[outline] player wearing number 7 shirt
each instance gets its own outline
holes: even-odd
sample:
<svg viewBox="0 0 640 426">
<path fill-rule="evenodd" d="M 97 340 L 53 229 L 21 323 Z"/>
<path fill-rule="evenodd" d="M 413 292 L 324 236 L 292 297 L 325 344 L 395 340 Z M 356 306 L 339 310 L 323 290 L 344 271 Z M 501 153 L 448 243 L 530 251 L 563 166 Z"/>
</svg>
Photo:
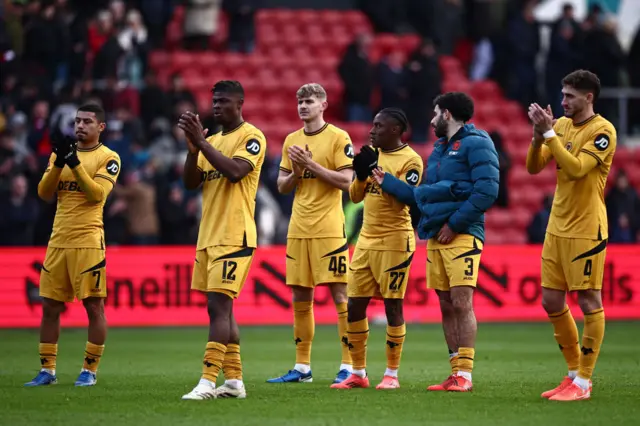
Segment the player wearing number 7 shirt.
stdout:
<svg viewBox="0 0 640 426">
<path fill-rule="evenodd" d="M 311 382 L 311 347 L 315 329 L 313 309 L 314 288 L 323 285 L 329 286 L 338 314 L 338 336 L 336 343 L 341 342 L 342 357 L 340 369 L 333 383 L 342 382 L 352 372 L 351 359 L 346 342 L 339 340 L 346 333 L 347 321 L 347 272 L 349 265 L 349 256 L 342 203 L 343 191 L 348 191 L 353 178 L 352 161 L 354 156 L 352 143 L 347 132 L 323 121 L 323 113 L 327 107 L 327 96 L 323 87 L 317 83 L 304 84 L 297 92 L 298 113 L 304 124 L 303 128 L 287 136 L 284 145 L 277 185 L 281 193 L 295 192 L 292 216 L 289 225 L 286 254 L 286 284 L 292 288 L 294 316 L 294 341 L 296 345 L 296 359 L 294 367 L 282 376 L 267 380 L 271 383 L 300 382 Z"/>
<path fill-rule="evenodd" d="M 600 91 L 600 81 L 596 75 L 588 71 L 578 70 L 567 75 L 562 82 L 564 117 L 554 120 L 549 107 L 545 110 L 535 103 L 529 107 L 529 116 L 534 124 L 534 138 L 529 148 L 526 164 L 529 174 L 538 174 L 553 157 L 556 163 L 557 185 L 542 252 L 542 304 L 554 326 L 554 335 L 567 364 L 568 373 L 559 386 L 542 394 L 543 398 L 559 401 L 589 400 L 592 387 L 591 378 L 604 336 L 605 321 L 601 295 L 608 234 L 607 212 L 604 202 L 604 190 L 616 148 L 616 131 L 612 124 L 593 110 Z M 579 305 L 584 315 L 584 329 L 581 345 L 575 321 L 566 303 L 566 291 L 577 291 Z"/>
</svg>

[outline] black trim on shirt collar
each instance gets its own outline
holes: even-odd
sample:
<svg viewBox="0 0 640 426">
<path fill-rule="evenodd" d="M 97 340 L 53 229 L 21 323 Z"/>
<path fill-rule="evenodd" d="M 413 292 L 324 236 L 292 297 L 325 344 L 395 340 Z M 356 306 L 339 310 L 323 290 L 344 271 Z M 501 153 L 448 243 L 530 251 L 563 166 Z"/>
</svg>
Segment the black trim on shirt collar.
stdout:
<svg viewBox="0 0 640 426">
<path fill-rule="evenodd" d="M 305 130 L 303 130 L 305 135 L 308 136 L 314 136 L 319 134 L 325 130 L 328 127 L 329 123 L 325 123 L 321 128 L 313 132 L 308 132 Z"/>
<path fill-rule="evenodd" d="M 579 123 L 576 123 L 572 121 L 573 126 L 575 127 L 579 127 L 584 125 L 588 123 L 600 115 L 596 113 L 597 114 L 595 114 L 587 119 Z"/>
<path fill-rule="evenodd" d="M 99 148 L 103 145 L 102 143 L 98 143 L 97 145 L 91 148 L 82 148 L 78 146 L 76 151 L 87 152 L 93 151 Z"/>
<path fill-rule="evenodd" d="M 245 121 L 242 121 L 238 126 L 228 131 L 222 131 L 222 136 L 225 136 L 230 134 L 236 131 L 242 127 L 245 123 Z"/>
<path fill-rule="evenodd" d="M 401 150 L 407 147 L 409 145 L 405 143 L 400 146 L 396 148 L 389 150 L 381 149 L 381 152 L 388 153 L 396 152 Z"/>
</svg>

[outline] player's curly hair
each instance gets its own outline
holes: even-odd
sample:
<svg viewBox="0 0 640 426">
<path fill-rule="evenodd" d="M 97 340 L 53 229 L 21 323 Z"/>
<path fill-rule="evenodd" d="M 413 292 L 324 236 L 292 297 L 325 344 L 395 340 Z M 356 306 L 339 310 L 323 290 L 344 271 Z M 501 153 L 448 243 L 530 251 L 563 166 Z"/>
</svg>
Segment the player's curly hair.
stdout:
<svg viewBox="0 0 640 426">
<path fill-rule="evenodd" d="M 239 81 L 233 80 L 222 80 L 215 83 L 211 89 L 211 93 L 218 92 L 237 94 L 244 98 L 245 93 L 243 87 Z"/>
<path fill-rule="evenodd" d="M 404 111 L 400 108 L 388 107 L 390 108 L 385 108 L 379 111 L 379 113 L 387 116 L 393 119 L 397 122 L 401 129 L 401 134 L 405 132 L 409 127 L 409 122 L 407 117 Z"/>
<path fill-rule="evenodd" d="M 565 76 L 562 81 L 562 85 L 571 87 L 582 92 L 592 93 L 594 102 L 598 99 L 601 88 L 601 84 L 597 75 L 587 70 L 577 70 Z"/>
<path fill-rule="evenodd" d="M 449 93 L 442 94 L 436 97 L 433 103 L 434 107 L 437 106 L 442 110 L 448 110 L 455 120 L 465 123 L 469 121 L 473 117 L 474 111 L 474 103 L 470 96 L 461 92 L 447 92 Z"/>
</svg>

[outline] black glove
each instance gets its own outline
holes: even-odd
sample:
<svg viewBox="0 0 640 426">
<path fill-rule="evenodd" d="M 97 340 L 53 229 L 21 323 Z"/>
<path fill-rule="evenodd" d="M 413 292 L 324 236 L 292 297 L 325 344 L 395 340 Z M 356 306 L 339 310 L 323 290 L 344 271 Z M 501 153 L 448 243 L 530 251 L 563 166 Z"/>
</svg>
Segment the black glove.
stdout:
<svg viewBox="0 0 640 426">
<path fill-rule="evenodd" d="M 362 154 L 363 153 L 359 153 L 354 156 L 353 163 L 353 167 L 356 174 L 356 178 L 360 181 L 365 181 L 369 175 L 369 171 L 367 166 L 366 159 Z"/>
<path fill-rule="evenodd" d="M 379 153 L 378 149 L 373 147 L 369 145 L 366 145 L 361 148 L 360 153 L 364 158 L 365 162 L 368 172 L 368 176 L 372 175 L 372 170 L 378 167 L 378 161 Z"/>
<path fill-rule="evenodd" d="M 73 169 L 80 164 L 77 154 L 77 141 L 73 138 L 69 137 L 65 137 L 66 142 L 68 147 L 67 153 L 65 157 L 65 161 L 68 166 Z"/>
<path fill-rule="evenodd" d="M 51 135 L 52 147 L 53 152 L 57 155 L 53 165 L 60 168 L 64 168 L 65 164 L 66 164 L 65 159 L 68 153 L 69 149 L 69 145 L 64 135 L 59 130 L 58 126 L 55 126 L 53 131 Z"/>
</svg>

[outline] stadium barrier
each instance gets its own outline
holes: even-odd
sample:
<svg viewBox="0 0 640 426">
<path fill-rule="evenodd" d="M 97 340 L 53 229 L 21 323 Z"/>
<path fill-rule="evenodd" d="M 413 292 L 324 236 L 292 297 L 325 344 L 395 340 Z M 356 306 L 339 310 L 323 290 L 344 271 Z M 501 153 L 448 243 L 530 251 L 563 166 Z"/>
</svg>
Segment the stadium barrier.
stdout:
<svg viewBox="0 0 640 426">
<path fill-rule="evenodd" d="M 189 291 L 194 257 L 194 247 L 154 247 L 113 247 L 107 249 L 107 272 L 108 298 L 106 302 L 106 315 L 111 326 L 194 326 L 207 324 L 206 301 L 202 294 Z M 475 304 L 478 321 L 545 321 L 546 316 L 540 305 L 540 246 L 493 246 L 488 244 L 483 253 Z M 249 277 L 234 309 L 239 324 L 247 325 L 292 324 L 291 294 L 285 283 L 285 247 L 261 247 L 257 250 Z M 0 248 L 0 328 L 39 327 L 42 301 L 38 295 L 39 274 L 46 248 Z M 607 318 L 621 320 L 640 319 L 640 245 L 620 246 L 610 245 L 607 250 L 603 295 Z M 407 323 L 439 322 L 441 317 L 436 293 L 425 288 L 426 263 L 425 246 L 417 249 L 409 276 L 404 310 Z M 336 312 L 327 288 L 320 288 L 316 291 L 314 311 L 317 323 L 335 323 Z M 66 327 L 86 326 L 87 320 L 82 304 L 68 304 L 61 322 Z M 372 301 L 370 315 L 374 320 L 384 317 L 384 307 L 380 301 Z M 575 299 L 572 294 L 569 304 L 575 306 Z M 581 317 L 578 309 L 573 309 L 577 317 Z"/>
</svg>

